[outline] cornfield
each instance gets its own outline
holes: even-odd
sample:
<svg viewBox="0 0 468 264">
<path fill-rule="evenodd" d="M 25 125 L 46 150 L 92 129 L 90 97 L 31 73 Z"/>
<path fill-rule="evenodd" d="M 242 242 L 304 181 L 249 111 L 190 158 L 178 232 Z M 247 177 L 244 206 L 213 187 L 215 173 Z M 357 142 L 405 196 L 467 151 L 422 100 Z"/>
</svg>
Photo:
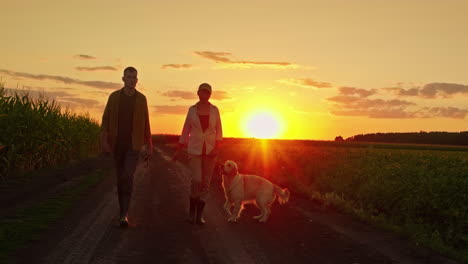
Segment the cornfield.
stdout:
<svg viewBox="0 0 468 264">
<path fill-rule="evenodd" d="M 72 159 L 80 159 L 98 151 L 99 125 L 87 116 L 79 115 L 61 109 L 60 105 L 53 100 L 49 100 L 43 97 L 35 98 L 29 95 L 27 91 L 12 93 L 0 83 L 0 173 L 2 180 L 6 180 L 12 173 L 27 171 L 45 167 L 51 167 Z"/>
</svg>

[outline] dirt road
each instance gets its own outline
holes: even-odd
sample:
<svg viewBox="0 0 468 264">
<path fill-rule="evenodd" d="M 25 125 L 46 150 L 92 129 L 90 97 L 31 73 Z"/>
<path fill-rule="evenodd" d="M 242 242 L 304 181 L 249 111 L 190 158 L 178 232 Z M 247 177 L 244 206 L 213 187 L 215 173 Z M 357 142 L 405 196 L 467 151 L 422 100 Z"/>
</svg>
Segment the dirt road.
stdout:
<svg viewBox="0 0 468 264">
<path fill-rule="evenodd" d="M 244 211 L 238 224 L 228 223 L 222 205 L 224 201 L 219 178 L 213 179 L 212 194 L 207 204 L 205 218 L 208 223 L 204 226 L 190 225 L 186 220 L 188 204 L 189 173 L 183 164 L 170 162 L 166 154 L 158 148 L 148 169 L 139 166 L 136 173 L 133 199 L 129 216 L 131 226 L 127 229 L 118 228 L 117 214 L 118 210 L 115 185 L 112 177 L 107 177 L 88 197 L 84 197 L 80 207 L 69 214 L 57 227 L 20 256 L 19 263 L 217 263 L 401 263 L 456 263 L 385 232 L 379 231 L 345 216 L 336 213 L 317 210 L 306 201 L 292 194 L 290 202 L 282 206 L 275 203 L 272 209 L 272 214 L 267 224 L 260 224 L 251 218 L 257 213 L 257 208 L 249 207 Z"/>
</svg>

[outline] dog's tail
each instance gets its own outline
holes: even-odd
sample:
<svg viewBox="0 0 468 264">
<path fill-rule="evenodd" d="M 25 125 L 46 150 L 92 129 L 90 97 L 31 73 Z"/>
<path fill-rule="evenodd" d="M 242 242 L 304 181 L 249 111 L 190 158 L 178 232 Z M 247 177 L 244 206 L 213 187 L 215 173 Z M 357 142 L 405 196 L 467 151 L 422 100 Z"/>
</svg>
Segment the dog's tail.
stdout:
<svg viewBox="0 0 468 264">
<path fill-rule="evenodd" d="M 280 204 L 284 204 L 288 202 L 290 195 L 290 191 L 286 188 L 282 189 L 278 186 L 275 185 L 274 188 L 275 192 L 278 196 L 278 201 Z"/>
</svg>

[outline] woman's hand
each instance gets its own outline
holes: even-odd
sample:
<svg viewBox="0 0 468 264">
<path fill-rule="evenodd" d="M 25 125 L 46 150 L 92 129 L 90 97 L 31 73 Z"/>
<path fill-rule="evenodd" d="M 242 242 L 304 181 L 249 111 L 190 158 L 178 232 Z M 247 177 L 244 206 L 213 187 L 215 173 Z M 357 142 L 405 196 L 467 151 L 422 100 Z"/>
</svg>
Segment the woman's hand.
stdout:
<svg viewBox="0 0 468 264">
<path fill-rule="evenodd" d="M 179 142 L 176 150 L 171 160 L 172 161 L 174 162 L 178 160 L 181 152 L 185 146 L 184 144 L 180 143 Z"/>
<path fill-rule="evenodd" d="M 152 147 L 151 147 L 147 144 L 145 144 L 145 148 L 146 154 L 149 158 L 151 158 L 153 154 L 153 150 Z"/>
<path fill-rule="evenodd" d="M 221 149 L 222 141 L 215 140 L 215 145 L 212 151 L 211 151 L 209 155 L 211 156 L 215 156 L 219 155 Z"/>
</svg>

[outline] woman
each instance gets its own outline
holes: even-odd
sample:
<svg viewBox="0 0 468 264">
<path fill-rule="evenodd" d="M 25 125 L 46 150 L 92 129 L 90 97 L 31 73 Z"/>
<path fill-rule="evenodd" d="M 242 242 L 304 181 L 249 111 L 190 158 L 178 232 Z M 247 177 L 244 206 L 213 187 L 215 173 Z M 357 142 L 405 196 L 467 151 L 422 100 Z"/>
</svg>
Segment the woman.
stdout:
<svg viewBox="0 0 468 264">
<path fill-rule="evenodd" d="M 203 225 L 205 222 L 202 216 L 208 194 L 212 176 L 219 148 L 222 141 L 222 126 L 219 111 L 217 107 L 209 102 L 212 90 L 211 86 L 206 83 L 202 83 L 199 87 L 197 92 L 199 99 L 197 103 L 189 108 L 181 135 L 179 140 L 178 149 L 174 157 L 176 157 L 182 148 L 187 147 L 188 159 L 188 164 L 192 175 L 191 179 L 189 217 L 190 223 L 195 223 Z"/>
</svg>

